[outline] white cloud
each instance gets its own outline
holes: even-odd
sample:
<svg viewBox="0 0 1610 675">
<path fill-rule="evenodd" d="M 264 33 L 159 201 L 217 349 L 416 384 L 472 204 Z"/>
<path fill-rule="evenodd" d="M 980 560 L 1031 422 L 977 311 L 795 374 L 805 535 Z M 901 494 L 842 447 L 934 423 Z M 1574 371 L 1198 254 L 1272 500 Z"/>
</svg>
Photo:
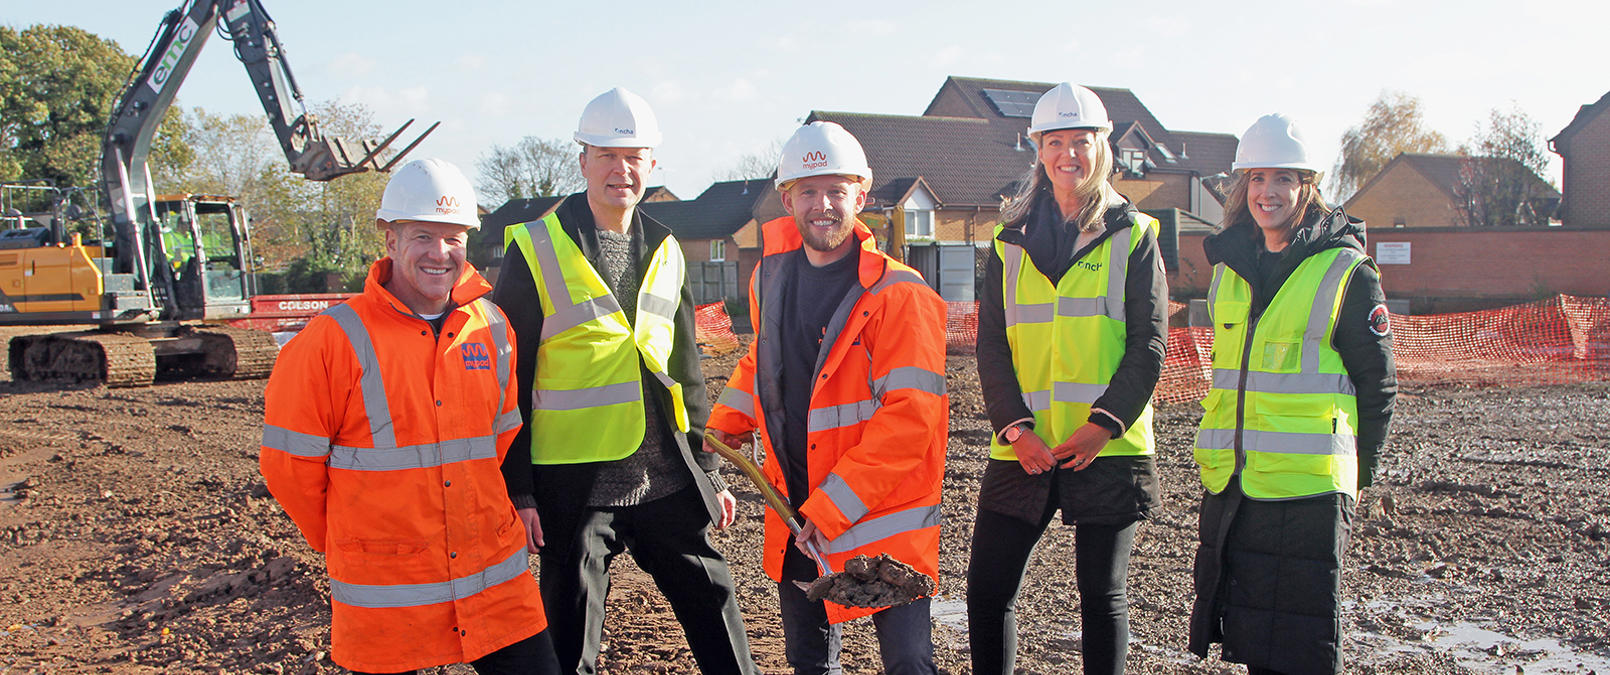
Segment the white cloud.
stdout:
<svg viewBox="0 0 1610 675">
<path fill-rule="evenodd" d="M 480 94 L 478 114 L 493 117 L 504 117 L 510 113 L 510 101 L 508 95 L 499 91 L 494 91 Z"/>
<path fill-rule="evenodd" d="M 486 57 L 480 53 L 467 53 L 460 56 L 456 61 L 456 65 L 462 69 L 476 71 L 483 70 L 486 65 Z"/>
<path fill-rule="evenodd" d="M 960 62 L 964 52 L 962 48 L 958 45 L 952 44 L 939 50 L 930 57 L 930 61 L 935 65 L 941 67 L 947 67 Z"/>
<path fill-rule="evenodd" d="M 677 80 L 666 80 L 655 83 L 650 90 L 651 105 L 669 105 L 679 102 L 684 98 L 686 93 L 684 88 Z"/>
<path fill-rule="evenodd" d="M 848 26 L 849 33 L 866 37 L 879 37 L 893 34 L 897 27 L 893 21 L 878 19 L 852 20 Z"/>
<path fill-rule="evenodd" d="M 335 79 L 349 79 L 367 76 L 374 70 L 377 64 L 375 60 L 356 52 L 342 52 L 330 60 L 327 67 Z"/>
<path fill-rule="evenodd" d="M 430 109 L 430 93 L 427 87 L 419 86 L 393 90 L 378 86 L 357 86 L 346 89 L 338 98 L 343 102 L 363 103 L 383 119 L 387 113 L 417 117 L 427 114 Z"/>
<path fill-rule="evenodd" d="M 734 80 L 727 86 L 718 88 L 714 93 L 717 98 L 731 102 L 743 102 L 753 100 L 758 95 L 758 90 L 748 79 L 740 77 Z"/>
</svg>

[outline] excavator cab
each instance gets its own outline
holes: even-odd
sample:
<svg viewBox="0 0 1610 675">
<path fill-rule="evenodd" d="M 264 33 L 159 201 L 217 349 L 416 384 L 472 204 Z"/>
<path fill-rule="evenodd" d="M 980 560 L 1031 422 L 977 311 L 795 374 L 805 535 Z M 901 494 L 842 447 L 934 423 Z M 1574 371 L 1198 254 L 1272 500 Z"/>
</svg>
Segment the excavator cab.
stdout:
<svg viewBox="0 0 1610 675">
<path fill-rule="evenodd" d="M 165 274 L 173 277 L 174 301 L 171 306 L 173 319 L 220 319 L 237 318 L 250 313 L 250 299 L 255 293 L 255 279 L 248 266 L 251 255 L 247 213 L 233 197 L 210 195 L 176 194 L 159 196 L 154 204 L 160 241 L 158 248 L 165 254 L 166 261 L 153 261 L 153 278 Z"/>
</svg>

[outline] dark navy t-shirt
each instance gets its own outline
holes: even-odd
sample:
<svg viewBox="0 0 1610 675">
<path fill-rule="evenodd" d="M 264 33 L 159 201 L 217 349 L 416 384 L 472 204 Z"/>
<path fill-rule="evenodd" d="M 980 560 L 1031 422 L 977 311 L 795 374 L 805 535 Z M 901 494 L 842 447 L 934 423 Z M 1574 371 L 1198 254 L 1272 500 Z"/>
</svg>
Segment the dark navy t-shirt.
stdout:
<svg viewBox="0 0 1610 675">
<path fill-rule="evenodd" d="M 803 255 L 796 261 L 794 273 L 787 282 L 783 294 L 783 318 L 780 348 L 782 359 L 780 378 L 784 406 L 784 447 L 780 457 L 791 504 L 797 509 L 803 504 L 808 494 L 808 417 L 818 358 L 832 346 L 821 344 L 827 328 L 839 306 L 857 282 L 857 252 L 852 250 L 850 254 L 823 267 L 813 267 Z"/>
</svg>

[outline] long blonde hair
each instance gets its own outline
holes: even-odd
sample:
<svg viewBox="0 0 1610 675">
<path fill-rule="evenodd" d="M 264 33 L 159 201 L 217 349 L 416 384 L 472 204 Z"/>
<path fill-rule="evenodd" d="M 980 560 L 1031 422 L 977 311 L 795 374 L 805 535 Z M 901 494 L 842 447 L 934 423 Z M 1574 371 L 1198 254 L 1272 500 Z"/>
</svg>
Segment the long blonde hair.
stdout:
<svg viewBox="0 0 1610 675">
<path fill-rule="evenodd" d="M 1311 171 L 1293 170 L 1299 176 L 1300 186 L 1296 206 L 1289 222 L 1285 224 L 1288 240 L 1302 224 L 1308 220 L 1311 211 L 1318 210 L 1321 214 L 1329 212 L 1331 208 L 1322 197 L 1318 184 L 1318 174 Z M 1238 173 L 1227 198 L 1223 218 L 1220 224 L 1221 230 L 1226 230 L 1237 224 L 1245 222 L 1251 223 L 1253 219 L 1247 204 L 1247 196 L 1252 170 L 1243 170 Z"/>
<path fill-rule="evenodd" d="M 1113 157 L 1109 141 L 1110 131 L 1097 128 L 1092 149 L 1094 153 L 1092 164 L 1093 171 L 1082 179 L 1075 189 L 1075 195 L 1083 205 L 1077 214 L 1064 214 L 1065 220 L 1076 225 L 1079 231 L 1086 232 L 1096 229 L 1102 223 L 1102 215 L 1108 206 L 1107 191 L 1103 187 L 1113 172 Z M 1018 190 L 1008 200 L 1002 211 L 1002 221 L 1007 227 L 1018 228 L 1030 214 L 1038 192 L 1048 188 L 1049 180 L 1036 151 L 1034 164 L 1018 182 Z"/>
</svg>

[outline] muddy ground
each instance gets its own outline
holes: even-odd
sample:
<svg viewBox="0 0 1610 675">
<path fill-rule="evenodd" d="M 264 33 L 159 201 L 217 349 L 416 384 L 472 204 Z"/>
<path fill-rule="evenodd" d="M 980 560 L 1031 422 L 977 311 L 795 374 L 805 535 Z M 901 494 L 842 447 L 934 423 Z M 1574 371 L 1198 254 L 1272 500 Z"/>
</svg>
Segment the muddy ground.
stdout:
<svg viewBox="0 0 1610 675">
<path fill-rule="evenodd" d="M 343 672 L 328 660 L 328 587 L 321 558 L 310 550 L 264 488 L 256 469 L 263 382 L 190 382 L 127 390 L 11 382 L 0 374 L 0 672 Z M 1348 560 L 1344 621 L 1349 672 L 1369 673 L 1610 673 L 1610 385 L 1598 383 L 1517 389 L 1411 388 L 1400 398 L 1398 421 L 1378 486 L 1365 495 Z M 1199 660 L 1184 651 L 1199 486 L 1188 452 L 1199 409 L 1175 404 L 1157 410 L 1165 507 L 1140 529 L 1130 575 L 1133 628 L 1130 673 L 1242 673 L 1215 658 Z M 971 358 L 957 356 L 948 363 L 953 422 L 946 482 L 942 572 L 934 628 L 941 671 L 968 673 L 962 589 L 974 503 L 988 433 Z M 1037 673 L 1079 672 L 1079 631 L 1070 528 L 1053 526 L 1036 552 L 1020 604 L 1020 669 Z M 645 575 L 624 558 L 617 561 L 602 665 L 605 672 L 696 672 L 668 607 Z M 741 500 L 741 522 L 713 538 L 732 560 L 754 652 L 765 672 L 786 672 L 773 587 L 760 570 L 760 496 L 734 471 L 728 476 Z M 850 672 L 877 672 L 879 659 L 869 621 L 849 624 L 844 659 Z M 731 356 L 706 361 L 716 391 L 732 365 Z M 461 665 L 441 672 L 470 673 Z"/>
</svg>

